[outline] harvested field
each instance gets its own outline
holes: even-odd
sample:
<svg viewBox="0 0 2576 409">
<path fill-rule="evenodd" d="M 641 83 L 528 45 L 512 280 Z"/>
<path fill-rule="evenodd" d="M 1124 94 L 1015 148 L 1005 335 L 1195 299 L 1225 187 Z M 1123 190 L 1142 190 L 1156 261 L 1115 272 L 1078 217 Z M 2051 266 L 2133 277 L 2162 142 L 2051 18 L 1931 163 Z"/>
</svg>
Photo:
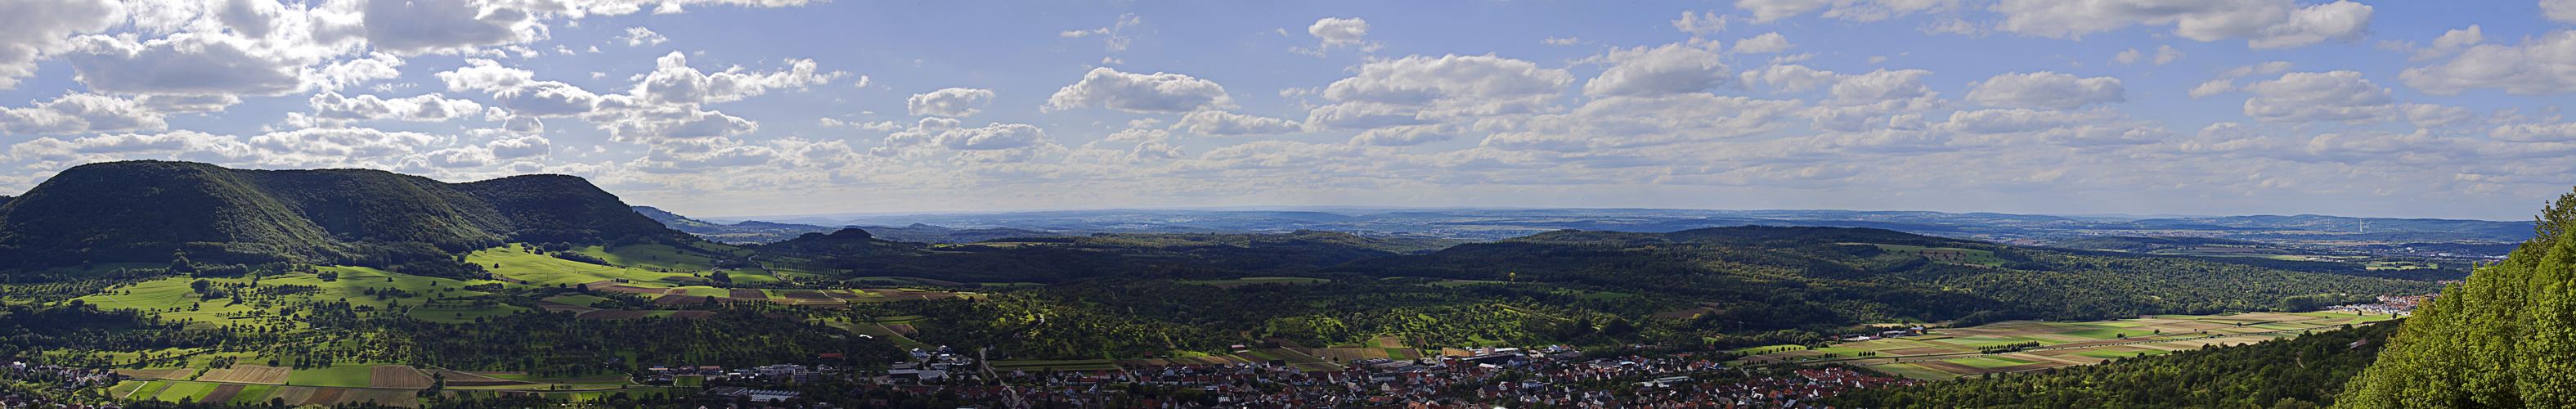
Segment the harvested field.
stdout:
<svg viewBox="0 0 2576 409">
<path fill-rule="evenodd" d="M 324 388 L 315 390 L 300 402 L 296 403 L 298 405 L 319 405 L 328 406 L 337 403 L 348 390 L 337 388 Z"/>
<path fill-rule="evenodd" d="M 493 386 L 523 384 L 529 384 L 530 382 L 510 380 L 486 376 L 474 373 L 442 370 L 433 370 L 430 372 L 445 376 L 450 386 Z"/>
<path fill-rule="evenodd" d="M 1969 375 L 1985 373 L 1986 369 L 1943 361 L 1922 361 L 1918 362 L 1908 362 L 1924 368 L 1947 373 L 1961 375 Z"/>
<path fill-rule="evenodd" d="M 1958 348 L 1917 347 L 1919 348 L 1910 348 L 1880 351 L 1884 354 L 1889 355 L 1924 355 L 1963 352 L 1973 351 L 1968 349 Z"/>
<path fill-rule="evenodd" d="M 756 289 L 730 289 L 728 293 L 728 298 L 747 299 L 764 299 L 769 298 L 763 291 Z"/>
<path fill-rule="evenodd" d="M 893 324 L 881 324 L 879 325 L 894 333 L 906 336 L 919 333 L 918 329 L 908 323 L 897 323 Z"/>
<path fill-rule="evenodd" d="M 230 368 L 209 370 L 198 378 L 197 381 L 278 385 L 286 383 L 290 374 L 290 368 L 280 367 L 271 367 L 260 365 L 236 364 Z"/>
<path fill-rule="evenodd" d="M 346 391 L 341 398 L 342 403 L 374 402 L 383 405 L 405 407 L 419 407 L 415 391 L 403 390 L 354 389 Z"/>
<path fill-rule="evenodd" d="M 134 369 L 118 369 L 112 372 L 134 378 L 147 379 L 183 379 L 190 375 L 195 373 L 194 369 L 181 368 L 181 369 L 148 370 Z"/>
<path fill-rule="evenodd" d="M 785 298 L 798 299 L 826 299 L 833 298 L 820 291 L 806 290 L 798 290 L 796 291 L 789 291 L 784 294 Z"/>
<path fill-rule="evenodd" d="M 298 387 L 285 387 L 275 393 L 275 397 L 291 404 L 297 404 L 306 400 L 316 391 L 316 388 Z"/>
<path fill-rule="evenodd" d="M 1383 348 L 1401 348 L 1405 347 L 1400 338 L 1388 336 L 1383 336 L 1373 339 L 1374 347 Z"/>
<path fill-rule="evenodd" d="M 201 402 L 229 402 L 244 389 L 244 385 L 234 384 L 226 384 L 215 387 Z"/>
<path fill-rule="evenodd" d="M 660 305 L 670 305 L 691 304 L 704 303 L 711 297 L 682 295 L 668 295 L 655 299 L 653 302 Z"/>
<path fill-rule="evenodd" d="M 395 365 L 380 365 L 371 367 L 370 387 L 384 388 L 425 389 L 433 385 L 432 378 L 409 366 Z"/>
</svg>

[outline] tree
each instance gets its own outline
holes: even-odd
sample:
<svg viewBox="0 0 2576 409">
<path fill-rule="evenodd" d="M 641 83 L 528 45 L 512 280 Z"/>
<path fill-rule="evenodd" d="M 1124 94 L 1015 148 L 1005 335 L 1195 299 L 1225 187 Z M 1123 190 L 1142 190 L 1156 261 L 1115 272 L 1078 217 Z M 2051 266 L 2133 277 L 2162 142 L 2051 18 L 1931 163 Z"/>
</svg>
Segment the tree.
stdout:
<svg viewBox="0 0 2576 409">
<path fill-rule="evenodd" d="M 199 279 L 190 283 L 190 288 L 195 292 L 202 294 L 208 291 L 212 284 L 209 280 Z"/>
<path fill-rule="evenodd" d="M 177 255 L 168 268 L 169 272 L 176 274 L 192 274 L 196 272 L 194 265 L 183 255 Z"/>
</svg>

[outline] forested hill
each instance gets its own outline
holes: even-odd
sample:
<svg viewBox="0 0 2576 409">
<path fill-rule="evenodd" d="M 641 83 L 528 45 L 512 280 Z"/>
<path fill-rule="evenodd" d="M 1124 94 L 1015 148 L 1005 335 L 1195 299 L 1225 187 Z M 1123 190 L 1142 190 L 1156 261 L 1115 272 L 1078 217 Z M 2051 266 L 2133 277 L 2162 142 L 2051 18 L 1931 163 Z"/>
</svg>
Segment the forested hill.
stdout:
<svg viewBox="0 0 2576 409">
<path fill-rule="evenodd" d="M 279 261 L 380 266 L 451 257 L 452 253 L 513 242 L 601 242 L 636 236 L 667 240 L 684 239 L 581 178 L 562 175 L 529 175 L 458 184 L 376 170 L 240 170 L 192 162 L 131 161 L 88 164 L 65 170 L 0 207 L 0 260 L 12 261 L 0 269 L 22 269 L 113 262 L 169 263 L 180 252 L 200 264 L 247 264 Z"/>
<path fill-rule="evenodd" d="M 808 233 L 792 240 L 746 247 L 774 257 L 771 262 L 823 271 L 840 271 L 856 277 L 897 276 L 968 282 L 1019 282 L 1050 283 L 1139 272 L 1194 278 L 1232 278 L 1247 275 L 1301 273 L 1354 260 L 1433 251 L 1461 242 L 1457 240 L 1408 238 L 1372 238 L 1337 232 L 1305 231 L 1277 234 L 1100 234 L 1092 236 L 999 238 L 965 245 L 940 245 L 883 240 L 862 229 L 851 228 L 829 233 Z"/>
<path fill-rule="evenodd" d="M 2353 380 L 2339 407 L 2368 409 L 2438 407 L 2517 408 L 2576 408 L 2576 237 L 2568 234 L 2576 225 L 2576 194 L 2566 194 L 2542 211 L 2533 238 L 2523 243 L 2507 260 L 2478 268 L 2467 280 L 2446 290 L 2443 296 L 2416 310 L 2384 355 L 2361 376 Z"/>
<path fill-rule="evenodd" d="M 1489 243 L 1463 244 L 1431 254 L 1364 259 L 1323 270 L 1372 276 L 1552 283 L 1707 303 L 1721 322 L 1772 323 L 1862 322 L 1907 319 L 1939 321 L 1957 319 L 1966 324 L 2007 319 L 2085 320 L 2138 315 L 2311 308 L 2386 294 L 2423 294 L 2438 289 L 2432 283 L 2297 272 L 2187 259 L 2068 252 L 2007 246 L 1862 228 L 1744 226 L 1661 233 L 1559 231 Z"/>
</svg>

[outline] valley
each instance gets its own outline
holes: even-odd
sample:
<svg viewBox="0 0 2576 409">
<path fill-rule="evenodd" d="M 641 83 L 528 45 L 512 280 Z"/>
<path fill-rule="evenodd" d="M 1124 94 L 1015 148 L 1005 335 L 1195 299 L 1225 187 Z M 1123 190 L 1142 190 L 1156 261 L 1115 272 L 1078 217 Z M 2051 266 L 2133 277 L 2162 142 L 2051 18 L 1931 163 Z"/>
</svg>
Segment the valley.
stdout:
<svg viewBox="0 0 2576 409">
<path fill-rule="evenodd" d="M 1356 405 L 1360 402 L 1565 402 L 1676 388 L 1741 394 L 1817 387 L 1791 378 L 1886 386 L 2049 372 L 2216 347 L 2289 341 L 2394 318 L 2326 311 L 2386 299 L 2415 299 L 2440 291 L 2450 262 L 2238 257 L 2287 251 L 2274 244 L 2161 238 L 2091 238 L 2080 248 L 2014 245 L 1871 228 L 1740 225 L 1653 232 L 1556 229 L 1488 241 L 1311 230 L 1276 232 L 1121 232 L 993 237 L 967 242 L 906 241 L 932 227 L 886 236 L 860 227 L 799 233 L 771 242 L 730 245 L 679 231 L 576 179 L 449 184 L 369 171 L 247 171 L 158 162 L 89 165 L 0 207 L 1 253 L 38 254 L 0 272 L 0 351 L 35 369 L 5 373 L 19 393 L 75 402 L 229 405 L 455 407 L 553 405 L 680 407 L 761 398 L 847 406 L 996 405 L 1139 405 L 1146 401 Z M 222 186 L 193 213 L 203 228 L 178 241 L 156 230 L 49 222 L 64 210 L 123 212 L 92 183 L 174 172 Z M 427 205 L 392 206 L 350 194 L 408 190 Z M 121 244 L 92 249 L 38 239 L 65 233 Z M 352 189 L 316 190 L 293 184 L 333 178 Z M 1110 393 L 1087 392 L 1100 384 L 1125 385 Z"/>
</svg>

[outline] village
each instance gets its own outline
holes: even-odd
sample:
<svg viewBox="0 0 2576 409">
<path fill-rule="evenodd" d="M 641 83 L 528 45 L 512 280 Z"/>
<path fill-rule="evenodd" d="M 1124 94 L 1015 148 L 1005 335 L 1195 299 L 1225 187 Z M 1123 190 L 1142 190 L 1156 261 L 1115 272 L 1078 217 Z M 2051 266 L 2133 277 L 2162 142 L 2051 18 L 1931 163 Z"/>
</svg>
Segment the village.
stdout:
<svg viewBox="0 0 2576 409">
<path fill-rule="evenodd" d="M 731 371 L 710 367 L 655 368 L 660 379 L 697 376 L 735 386 L 709 387 L 706 395 L 742 404 L 784 407 L 832 407 L 779 383 L 841 380 L 858 384 L 842 392 L 848 397 L 899 396 L 946 396 L 994 407 L 1287 408 L 1323 407 L 1486 408 L 1501 406 L 1606 407 L 1797 407 L 1853 389 L 1916 385 L 1925 381 L 1866 374 L 1839 366 L 1767 371 L 1728 367 L 1717 360 L 1734 357 L 1723 353 L 1679 353 L 1657 359 L 1638 356 L 1584 359 L 1581 352 L 1558 346 L 1532 349 L 1481 348 L 1469 354 L 1404 360 L 1380 359 L 1353 360 L 1342 370 L 1306 370 L 1297 365 L 1254 363 L 1169 365 L 1086 371 L 990 371 L 973 359 L 949 352 L 929 353 L 887 371 L 852 371 L 784 365 Z M 888 407 L 902 403 L 884 398 L 859 399 L 858 407 Z"/>
</svg>

